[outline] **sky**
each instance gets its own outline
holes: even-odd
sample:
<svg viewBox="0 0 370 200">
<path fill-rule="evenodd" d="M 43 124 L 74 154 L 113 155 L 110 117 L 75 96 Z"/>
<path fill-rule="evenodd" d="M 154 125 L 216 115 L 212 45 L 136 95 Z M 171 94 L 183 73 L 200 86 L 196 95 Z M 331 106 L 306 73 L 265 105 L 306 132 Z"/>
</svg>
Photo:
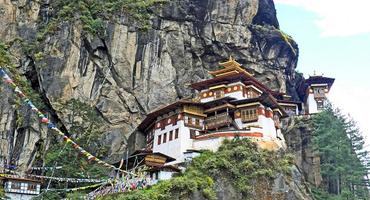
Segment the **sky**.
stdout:
<svg viewBox="0 0 370 200">
<path fill-rule="evenodd" d="M 336 79 L 329 94 L 330 101 L 337 107 L 341 109 L 344 114 L 349 114 L 357 123 L 367 142 L 367 148 L 370 149 L 370 12 L 368 12 L 370 5 L 370 0 L 274 0 L 281 30 L 291 36 L 298 43 L 299 49 L 299 58 L 297 70 L 304 73 L 306 77 L 314 74 L 314 70 L 318 74 L 323 74 L 328 77 L 332 77 Z"/>
</svg>

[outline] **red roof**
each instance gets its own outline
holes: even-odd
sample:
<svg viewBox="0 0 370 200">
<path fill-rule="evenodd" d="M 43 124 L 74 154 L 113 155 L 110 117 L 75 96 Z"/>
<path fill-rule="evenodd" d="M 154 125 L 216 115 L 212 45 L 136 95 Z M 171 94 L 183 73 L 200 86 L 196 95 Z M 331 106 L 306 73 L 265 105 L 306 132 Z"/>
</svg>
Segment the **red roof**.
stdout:
<svg viewBox="0 0 370 200">
<path fill-rule="evenodd" d="M 183 106 L 184 105 L 201 105 L 202 103 L 189 100 L 179 100 L 171 104 L 164 106 L 161 107 L 149 113 L 146 117 L 138 127 L 139 130 L 144 130 L 154 122 L 159 115 L 167 113 L 174 110 L 179 107 Z"/>
<path fill-rule="evenodd" d="M 299 95 L 300 95 L 302 99 L 304 99 L 306 95 L 306 91 L 309 86 L 313 84 L 328 84 L 329 90 L 333 84 L 335 80 L 336 79 L 322 76 L 311 76 L 303 82 L 299 89 Z"/>
</svg>

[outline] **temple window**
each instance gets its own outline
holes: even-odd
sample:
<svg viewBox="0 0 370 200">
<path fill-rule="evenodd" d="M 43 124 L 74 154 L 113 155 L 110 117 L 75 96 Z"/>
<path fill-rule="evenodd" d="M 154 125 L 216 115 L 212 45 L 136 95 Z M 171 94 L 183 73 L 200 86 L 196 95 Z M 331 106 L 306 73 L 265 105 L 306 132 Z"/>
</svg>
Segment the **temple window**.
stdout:
<svg viewBox="0 0 370 200">
<path fill-rule="evenodd" d="M 158 139 L 157 144 L 160 145 L 161 143 L 161 135 L 158 135 Z"/>
<path fill-rule="evenodd" d="M 174 139 L 177 139 L 178 138 L 179 130 L 180 129 L 175 129 L 175 135 Z"/>
<path fill-rule="evenodd" d="M 314 88 L 314 93 L 317 94 L 324 94 L 325 92 L 325 88 L 323 87 L 317 87 L 319 88 Z"/>
<path fill-rule="evenodd" d="M 34 184 L 28 184 L 28 190 L 32 190 L 35 191 L 36 189 L 36 185 Z"/>
<path fill-rule="evenodd" d="M 243 122 L 249 122 L 258 120 L 257 109 L 255 108 L 248 108 L 250 109 L 245 109 L 241 110 L 241 118 Z"/>
<path fill-rule="evenodd" d="M 247 89 L 246 90 L 246 94 L 247 98 L 256 98 L 258 95 L 257 94 L 253 89 L 249 88 Z"/>
<path fill-rule="evenodd" d="M 27 188 L 26 183 L 21 183 L 21 190 L 26 190 Z"/>
<path fill-rule="evenodd" d="M 14 182 L 11 184 L 11 188 L 14 189 L 20 189 L 21 188 L 21 184 L 18 182 Z"/>
<path fill-rule="evenodd" d="M 322 110 L 324 107 L 324 102 L 320 100 L 318 101 L 317 102 L 317 106 L 318 110 Z"/>
<path fill-rule="evenodd" d="M 196 134 L 196 131 L 194 129 L 190 129 L 190 137 L 191 139 L 195 138 Z"/>
<path fill-rule="evenodd" d="M 216 90 L 214 93 L 215 98 L 222 98 L 224 96 L 224 92 L 221 90 Z"/>
<path fill-rule="evenodd" d="M 251 90 L 247 90 L 247 98 L 252 98 L 252 94 L 253 94 Z"/>
<path fill-rule="evenodd" d="M 188 121 L 187 122 L 188 124 L 192 124 L 192 118 L 190 117 L 188 117 Z"/>
<path fill-rule="evenodd" d="M 166 143 L 167 137 L 167 133 L 164 133 L 163 138 L 163 143 Z"/>
<path fill-rule="evenodd" d="M 169 134 L 169 141 L 172 141 L 173 137 L 173 131 L 170 131 Z"/>
<path fill-rule="evenodd" d="M 195 125 L 200 126 L 200 119 L 195 119 Z"/>
</svg>

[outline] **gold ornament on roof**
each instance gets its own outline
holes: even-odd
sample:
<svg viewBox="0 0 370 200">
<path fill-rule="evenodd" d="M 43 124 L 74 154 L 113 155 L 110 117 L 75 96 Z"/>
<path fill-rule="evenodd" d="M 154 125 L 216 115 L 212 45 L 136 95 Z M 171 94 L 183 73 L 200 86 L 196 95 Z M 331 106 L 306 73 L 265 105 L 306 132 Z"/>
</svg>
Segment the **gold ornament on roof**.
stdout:
<svg viewBox="0 0 370 200">
<path fill-rule="evenodd" d="M 236 61 L 232 56 L 230 56 L 228 61 L 218 63 L 225 69 L 222 69 L 214 71 L 208 72 L 212 75 L 218 77 L 216 76 L 221 76 L 234 74 L 243 73 L 249 76 L 254 76 L 241 67 L 241 64 Z"/>
</svg>

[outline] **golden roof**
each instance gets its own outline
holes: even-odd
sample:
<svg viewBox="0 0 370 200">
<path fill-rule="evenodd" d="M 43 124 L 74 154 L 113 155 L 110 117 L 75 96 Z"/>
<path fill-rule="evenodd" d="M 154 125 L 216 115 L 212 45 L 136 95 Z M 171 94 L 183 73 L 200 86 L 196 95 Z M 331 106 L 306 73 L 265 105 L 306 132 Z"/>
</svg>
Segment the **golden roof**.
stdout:
<svg viewBox="0 0 370 200">
<path fill-rule="evenodd" d="M 241 64 L 239 63 L 234 59 L 230 56 L 228 61 L 222 62 L 221 62 L 218 64 L 225 68 L 223 69 L 212 71 L 208 72 L 212 75 L 217 77 L 218 76 L 228 75 L 240 73 L 243 73 L 249 76 L 252 76 L 252 74 L 251 74 L 241 67 Z"/>
</svg>

